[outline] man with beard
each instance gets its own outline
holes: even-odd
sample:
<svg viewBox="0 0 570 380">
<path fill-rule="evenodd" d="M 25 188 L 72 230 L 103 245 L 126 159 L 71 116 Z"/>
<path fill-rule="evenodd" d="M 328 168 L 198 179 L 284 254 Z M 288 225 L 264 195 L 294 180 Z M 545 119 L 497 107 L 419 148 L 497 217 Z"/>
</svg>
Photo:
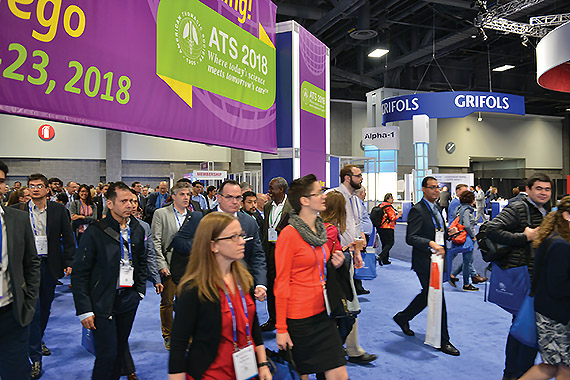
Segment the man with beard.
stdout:
<svg viewBox="0 0 570 380">
<path fill-rule="evenodd" d="M 343 194 L 346 200 L 346 229 L 341 235 L 341 243 L 343 247 L 349 246 L 354 247 L 354 264 L 351 259 L 350 270 L 352 276 L 354 273 L 354 268 L 361 268 L 363 265 L 360 249 L 364 248 L 365 236 L 362 231 L 361 226 L 361 217 L 362 213 L 360 200 L 355 194 L 355 190 L 360 189 L 363 178 L 361 170 L 355 165 L 345 165 L 340 172 L 341 185 L 335 189 Z M 346 353 L 350 362 L 361 364 L 365 364 L 374 361 L 377 357 L 376 355 L 367 353 L 358 343 L 358 325 L 356 317 L 351 331 L 346 340 Z M 355 295 L 353 302 L 348 302 L 348 310 L 354 313 L 360 310 L 358 299 Z"/>
<path fill-rule="evenodd" d="M 63 189 L 63 184 L 62 180 L 56 177 L 53 177 L 48 180 L 50 195 L 49 193 L 50 199 L 50 201 L 56 202 L 57 200 L 57 194 L 61 193 Z"/>
<path fill-rule="evenodd" d="M 247 191 L 242 194 L 243 198 L 242 203 L 242 207 L 241 211 L 246 214 L 252 217 L 257 223 L 261 232 L 263 227 L 263 218 L 257 209 L 257 198 L 255 193 L 251 191 Z"/>
</svg>

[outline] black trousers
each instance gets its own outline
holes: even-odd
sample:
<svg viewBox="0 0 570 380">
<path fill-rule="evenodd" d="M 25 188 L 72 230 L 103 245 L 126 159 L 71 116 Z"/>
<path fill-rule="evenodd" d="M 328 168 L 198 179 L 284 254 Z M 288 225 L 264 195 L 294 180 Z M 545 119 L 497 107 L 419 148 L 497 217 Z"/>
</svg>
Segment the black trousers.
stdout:
<svg viewBox="0 0 570 380">
<path fill-rule="evenodd" d="M 275 243 L 269 243 L 271 247 L 266 254 L 267 278 L 267 307 L 270 321 L 275 323 L 276 319 L 275 299 L 274 292 L 274 285 L 276 276 L 275 259 Z"/>
<path fill-rule="evenodd" d="M 45 330 L 47 326 L 51 310 L 51 306 L 55 296 L 55 290 L 57 282 L 57 279 L 52 276 L 46 258 L 41 258 L 41 276 L 39 297 L 33 320 L 29 327 L 29 355 L 32 362 L 42 362 L 42 353 L 41 344 Z"/>
<path fill-rule="evenodd" d="M 388 228 L 379 228 L 378 231 L 382 246 L 382 250 L 379 256 L 378 260 L 386 263 L 389 259 L 389 253 L 394 244 L 394 229 Z"/>
<path fill-rule="evenodd" d="M 113 310 L 113 314 L 110 318 L 106 318 L 95 316 L 95 329 L 93 333 L 96 357 L 92 375 L 92 380 L 118 380 L 121 375 L 121 367 L 125 365 L 129 360 L 124 355 L 130 355 L 128 345 L 128 340 L 132 327 L 140 299 L 139 294 L 132 288 L 117 290 Z"/>
<path fill-rule="evenodd" d="M 402 311 L 400 315 L 404 319 L 408 321 L 412 320 L 413 318 L 427 307 L 427 301 L 429 285 L 429 281 L 430 273 L 420 273 L 416 272 L 422 288 L 421 292 L 415 297 L 405 310 Z M 442 345 L 449 342 L 449 337 L 447 325 L 447 316 L 445 299 L 443 289 L 442 290 L 443 301 L 442 304 L 442 316 L 441 339 Z"/>
<path fill-rule="evenodd" d="M 29 326 L 22 327 L 14 316 L 13 304 L 9 304 L 8 306 L 0 309 L 0 378 L 8 380 L 26 380 L 30 378 L 30 363 L 28 357 Z"/>
<path fill-rule="evenodd" d="M 504 376 L 508 378 L 519 378 L 533 366 L 538 352 L 538 349 L 526 345 L 520 342 L 509 334 L 507 340 L 505 351 L 505 363 Z M 515 318 L 513 315 L 513 324 Z"/>
</svg>

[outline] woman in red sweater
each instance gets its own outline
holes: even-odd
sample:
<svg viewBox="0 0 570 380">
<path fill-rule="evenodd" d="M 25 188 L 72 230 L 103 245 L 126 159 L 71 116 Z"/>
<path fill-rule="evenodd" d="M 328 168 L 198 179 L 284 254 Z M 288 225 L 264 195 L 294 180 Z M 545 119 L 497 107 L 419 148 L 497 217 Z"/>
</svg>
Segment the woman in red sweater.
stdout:
<svg viewBox="0 0 570 380">
<path fill-rule="evenodd" d="M 324 372 L 327 379 L 342 380 L 348 379 L 343 348 L 334 320 L 328 317 L 325 309 L 324 290 L 326 275 L 326 261 L 331 260 L 335 268 L 339 268 L 344 262 L 344 254 L 338 249 L 331 255 L 327 245 L 327 233 L 319 213 L 325 210 L 325 195 L 315 175 L 310 174 L 293 181 L 289 186 L 288 199 L 293 209 L 289 219 L 289 225 L 282 230 L 277 241 L 275 254 L 276 276 L 274 288 L 276 307 L 277 344 L 281 350 L 292 346 L 293 357 L 303 380 L 307 380 L 310 373 Z"/>
</svg>

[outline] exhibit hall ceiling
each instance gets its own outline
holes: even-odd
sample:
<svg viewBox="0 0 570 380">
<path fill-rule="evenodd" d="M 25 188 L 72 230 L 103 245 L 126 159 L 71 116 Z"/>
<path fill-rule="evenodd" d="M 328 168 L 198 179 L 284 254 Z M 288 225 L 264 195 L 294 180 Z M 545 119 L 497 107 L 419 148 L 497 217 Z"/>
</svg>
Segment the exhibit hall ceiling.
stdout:
<svg viewBox="0 0 570 380">
<path fill-rule="evenodd" d="M 331 99 L 365 100 L 366 92 L 382 87 L 399 88 L 422 91 L 496 91 L 525 96 L 527 114 L 564 115 L 570 111 L 570 94 L 547 90 L 537 85 L 535 48 L 541 35 L 566 21 L 570 14 L 570 1 L 566 0 L 437 0 L 433 1 L 415 0 L 278 0 L 278 22 L 293 19 L 314 34 L 330 48 L 331 77 Z M 560 15 L 557 21 L 547 17 L 546 27 L 535 27 L 541 18 L 532 21 L 532 17 Z M 369 53 L 376 48 L 390 50 L 387 54 L 379 58 L 369 57 Z M 505 65 L 503 71 L 491 71 Z"/>
</svg>

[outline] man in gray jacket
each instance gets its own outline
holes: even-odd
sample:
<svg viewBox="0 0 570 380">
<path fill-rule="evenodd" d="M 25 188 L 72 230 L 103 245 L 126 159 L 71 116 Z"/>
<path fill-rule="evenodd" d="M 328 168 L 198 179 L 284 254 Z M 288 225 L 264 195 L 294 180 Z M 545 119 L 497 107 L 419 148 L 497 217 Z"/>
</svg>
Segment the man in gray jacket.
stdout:
<svg viewBox="0 0 570 380">
<path fill-rule="evenodd" d="M 190 201 L 190 185 L 186 182 L 177 182 L 171 189 L 173 204 L 156 210 L 152 222 L 152 239 L 157 258 L 158 269 L 161 277 L 164 289 L 161 295 L 160 312 L 162 333 L 166 350 L 170 350 L 170 332 L 173 320 L 173 302 L 176 289 L 176 286 L 172 280 L 170 269 L 172 250 L 170 246 L 173 238 L 184 222 L 189 212 L 187 209 Z"/>
<path fill-rule="evenodd" d="M 0 368 L 0 379 L 29 379 L 30 373 L 30 363 L 28 357 L 28 343 L 29 331 L 28 327 L 34 316 L 39 294 L 40 276 L 40 260 L 37 254 L 33 234 L 27 213 L 11 208 L 6 208 L 0 205 Z M 0 188 L 4 187 L 8 167 L 0 160 Z"/>
</svg>

